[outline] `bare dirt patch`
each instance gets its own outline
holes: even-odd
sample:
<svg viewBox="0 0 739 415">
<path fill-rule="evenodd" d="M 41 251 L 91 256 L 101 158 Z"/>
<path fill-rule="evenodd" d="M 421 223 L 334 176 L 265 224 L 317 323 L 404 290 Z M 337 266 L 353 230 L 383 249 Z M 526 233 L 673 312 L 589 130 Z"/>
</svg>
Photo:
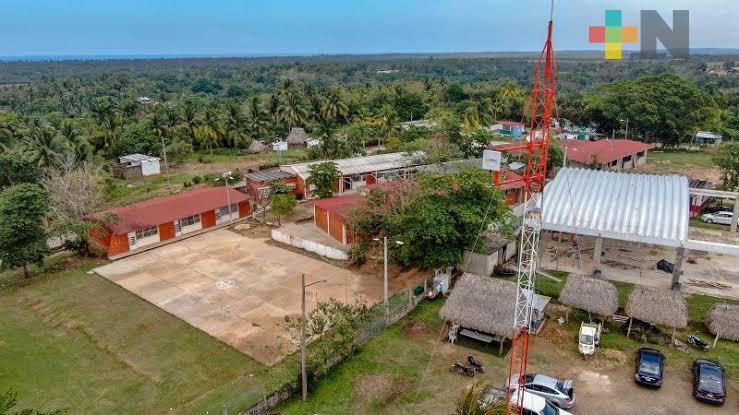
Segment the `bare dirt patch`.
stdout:
<svg viewBox="0 0 739 415">
<path fill-rule="evenodd" d="M 354 413 L 375 413 L 375 408 L 385 406 L 391 403 L 407 389 L 407 385 L 403 382 L 396 382 L 390 374 L 375 374 L 360 376 L 354 383 Z"/>
<path fill-rule="evenodd" d="M 403 329 L 403 335 L 410 337 L 421 337 L 424 333 L 426 329 L 426 325 L 420 321 L 414 320 L 407 322 Z"/>
</svg>

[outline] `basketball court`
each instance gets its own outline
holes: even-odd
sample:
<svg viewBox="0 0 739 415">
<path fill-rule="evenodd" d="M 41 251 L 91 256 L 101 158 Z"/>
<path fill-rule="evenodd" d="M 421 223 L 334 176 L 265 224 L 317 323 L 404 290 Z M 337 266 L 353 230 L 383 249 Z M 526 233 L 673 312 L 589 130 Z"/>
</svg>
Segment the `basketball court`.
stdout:
<svg viewBox="0 0 739 415">
<path fill-rule="evenodd" d="M 284 327 L 284 316 L 300 313 L 300 295 L 301 273 L 306 273 L 306 283 L 324 279 L 328 281 L 313 285 L 306 290 L 308 311 L 318 302 L 332 298 L 351 304 L 362 298 L 371 304 L 382 299 L 382 280 L 358 275 L 347 270 L 267 243 L 266 239 L 256 239 L 240 235 L 227 229 L 219 229 L 122 259 L 95 269 L 96 273 L 265 364 L 274 364 L 296 349 Z"/>
</svg>

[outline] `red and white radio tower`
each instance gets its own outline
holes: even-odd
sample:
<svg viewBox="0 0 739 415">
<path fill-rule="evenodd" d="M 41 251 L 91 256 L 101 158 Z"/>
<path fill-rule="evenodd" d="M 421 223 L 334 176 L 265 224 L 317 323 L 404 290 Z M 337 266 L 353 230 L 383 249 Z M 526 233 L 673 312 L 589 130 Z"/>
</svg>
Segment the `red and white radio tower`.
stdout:
<svg viewBox="0 0 739 415">
<path fill-rule="evenodd" d="M 523 410 L 523 386 L 527 369 L 529 338 L 529 329 L 533 310 L 532 305 L 538 259 L 538 246 L 541 227 L 541 208 L 537 206 L 532 208 L 528 208 L 528 199 L 542 200 L 533 194 L 542 192 L 546 181 L 547 163 L 556 93 L 556 66 L 552 39 L 553 21 L 553 0 L 552 1 L 547 39 L 536 65 L 529 107 L 530 113 L 530 125 L 527 144 L 505 146 L 504 151 L 518 150 L 527 152 L 527 163 L 525 173 L 522 178 L 526 199 L 521 231 L 521 239 L 519 249 L 518 278 L 515 314 L 513 320 L 512 348 L 510 354 L 509 377 L 512 382 L 518 380 L 518 387 L 507 385 L 508 389 L 506 414 L 520 414 Z M 520 374 L 519 379 L 511 379 L 514 374 Z M 519 392 L 512 400 L 513 393 L 517 388 Z"/>
</svg>

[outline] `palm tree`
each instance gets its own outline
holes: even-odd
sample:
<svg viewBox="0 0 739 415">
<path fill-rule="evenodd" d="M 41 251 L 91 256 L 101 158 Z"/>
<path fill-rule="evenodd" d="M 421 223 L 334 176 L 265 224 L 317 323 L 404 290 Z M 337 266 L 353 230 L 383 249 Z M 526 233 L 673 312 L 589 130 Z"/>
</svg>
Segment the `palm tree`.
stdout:
<svg viewBox="0 0 739 415">
<path fill-rule="evenodd" d="M 395 130 L 397 122 L 397 114 L 393 108 L 387 104 L 381 108 L 379 112 L 375 118 L 375 124 L 378 128 L 381 135 L 386 138 L 390 136 Z"/>
<path fill-rule="evenodd" d="M 481 99 L 477 104 L 477 110 L 480 122 L 485 125 L 490 125 L 494 123 L 496 119 L 496 109 L 492 99 L 488 97 Z"/>
<path fill-rule="evenodd" d="M 191 144 L 195 138 L 195 129 L 198 125 L 197 116 L 197 111 L 195 105 L 192 100 L 188 99 L 183 102 L 181 110 L 183 126 L 189 137 Z"/>
<path fill-rule="evenodd" d="M 171 138 L 173 136 L 174 132 L 180 121 L 179 115 L 172 106 L 167 106 L 164 111 L 163 115 L 167 129 L 167 136 Z"/>
<path fill-rule="evenodd" d="M 213 146 L 223 135 L 224 131 L 219 119 L 218 118 L 216 108 L 213 106 L 206 108 L 203 119 L 202 124 L 195 129 L 195 134 L 197 138 L 206 142 L 206 145 L 209 147 L 210 155 L 213 156 Z"/>
<path fill-rule="evenodd" d="M 270 114 L 272 118 L 272 122 L 273 126 L 277 126 L 279 124 L 280 120 L 279 107 L 281 106 L 279 97 L 275 94 L 272 94 L 269 99 L 268 104 L 268 109 Z"/>
<path fill-rule="evenodd" d="M 92 158 L 92 153 L 93 149 L 92 146 L 86 138 L 82 136 L 76 128 L 71 120 L 68 119 L 63 122 L 58 131 L 60 136 L 63 138 L 67 146 L 69 146 L 75 165 L 80 165 L 88 161 Z"/>
<path fill-rule="evenodd" d="M 482 401 L 485 385 L 481 380 L 474 384 L 467 386 L 462 392 L 455 402 L 455 408 L 454 415 L 501 415 L 505 414 L 505 397 L 500 400 L 495 401 L 487 405 L 483 404 Z"/>
<path fill-rule="evenodd" d="M 480 127 L 480 120 L 478 112 L 475 107 L 468 107 L 464 114 L 463 121 L 464 129 L 470 130 L 474 130 Z"/>
<path fill-rule="evenodd" d="M 304 126 L 308 116 L 307 110 L 303 107 L 299 95 L 292 93 L 287 95 L 284 101 L 280 105 L 277 110 L 280 117 L 283 121 L 287 123 L 290 129 L 294 126 Z"/>
<path fill-rule="evenodd" d="M 224 120 L 224 126 L 225 136 L 228 142 L 227 145 L 234 148 L 247 140 L 248 136 L 246 129 L 246 122 L 239 106 L 233 102 L 229 102 L 226 106 L 226 112 Z"/>
<path fill-rule="evenodd" d="M 348 114 L 348 106 L 344 103 L 340 94 L 337 89 L 333 89 L 328 95 L 324 105 L 322 109 L 325 115 L 338 121 L 343 121 L 347 118 Z"/>
<path fill-rule="evenodd" d="M 32 129 L 29 136 L 24 141 L 25 148 L 32 162 L 38 166 L 44 168 L 55 167 L 59 159 L 62 148 L 58 140 L 57 131 L 45 125 L 44 127 Z"/>
<path fill-rule="evenodd" d="M 267 115 L 260 104 L 258 96 L 252 96 L 248 108 L 246 126 L 248 131 L 254 139 L 254 137 L 260 138 L 266 135 L 268 131 L 269 123 Z"/>
<path fill-rule="evenodd" d="M 168 127 L 164 115 L 159 111 L 154 111 L 148 121 L 150 127 L 160 139 L 161 147 L 161 151 L 163 156 L 165 168 L 165 175 L 169 175 L 168 168 L 168 163 L 166 151 L 166 146 L 164 138 L 168 131 Z"/>
</svg>

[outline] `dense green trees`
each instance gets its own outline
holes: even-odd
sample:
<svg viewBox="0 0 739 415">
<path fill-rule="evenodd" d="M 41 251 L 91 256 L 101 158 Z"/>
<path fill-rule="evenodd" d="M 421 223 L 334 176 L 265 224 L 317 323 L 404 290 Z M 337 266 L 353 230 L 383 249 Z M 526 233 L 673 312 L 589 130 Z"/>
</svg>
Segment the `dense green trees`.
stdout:
<svg viewBox="0 0 739 415">
<path fill-rule="evenodd" d="M 47 63 L 13 63 L 0 68 L 0 81 L 26 76 L 32 79 L 31 85 L 11 85 L 0 89 L 0 105 L 11 111 L 0 115 L 0 152 L 22 152 L 27 159 L 44 169 L 72 159 L 82 162 L 136 152 L 162 156 L 162 147 L 186 148 L 178 143 L 189 143 L 196 150 L 211 150 L 216 147 L 245 148 L 255 139 L 270 141 L 285 137 L 291 127 L 305 127 L 310 135 L 322 139 L 322 146 L 315 150 L 315 157 L 343 157 L 362 153 L 368 145 L 385 144 L 389 150 L 436 149 L 448 147 L 453 157 L 477 155 L 481 128 L 503 119 L 519 120 L 524 117 L 531 75 L 530 61 L 505 58 L 433 59 L 399 58 L 400 72 L 383 77 L 374 73 L 385 57 L 369 64 L 362 56 L 349 61 L 301 59 L 298 63 L 277 58 L 260 62 L 245 60 L 184 60 L 175 65 L 168 61 L 97 62 L 77 71 L 78 63 L 66 61 L 46 70 L 56 77 L 37 78 L 27 67 L 47 67 Z M 628 118 L 630 137 L 672 146 L 687 142 L 697 129 L 716 130 L 729 139 L 739 136 L 739 96 L 730 89 L 739 85 L 730 79 L 709 79 L 702 71 L 701 56 L 690 62 L 636 62 L 605 64 L 579 57 L 577 61 L 560 62 L 558 114 L 577 123 L 591 124 L 608 135 L 612 130 L 623 136 Z M 412 138 L 398 126 L 399 122 L 424 118 L 436 120 L 438 127 Z"/>
<path fill-rule="evenodd" d="M 720 114 L 720 109 L 713 96 L 693 83 L 685 80 L 672 73 L 640 78 L 634 81 L 619 81 L 603 85 L 585 96 L 585 117 L 596 124 L 602 131 L 609 132 L 616 129 L 622 137 L 628 119 L 629 137 L 640 137 L 649 142 L 660 142 L 668 146 L 676 146 L 689 141 L 696 131 L 703 129 L 716 129 Z"/>
<path fill-rule="evenodd" d="M 377 190 L 370 192 L 368 203 L 350 214 L 350 227 L 360 241 L 380 235 L 407 243 L 393 250 L 394 260 L 401 264 L 412 264 L 427 268 L 458 264 L 465 249 L 471 248 L 480 235 L 494 222 L 505 224 L 510 212 L 504 201 L 502 193 L 492 186 L 489 174 L 483 170 L 468 168 L 451 175 L 420 173 L 415 184 L 396 192 Z"/>
<path fill-rule="evenodd" d="M 723 143 L 716 151 L 713 158 L 715 165 L 720 168 L 722 173 L 721 186 L 724 190 L 734 191 L 739 190 L 739 142 Z"/>
<path fill-rule="evenodd" d="M 48 194 L 39 185 L 32 183 L 22 183 L 5 188 L 0 194 L 0 268 L 14 268 L 23 267 L 25 277 L 29 276 L 28 264 L 41 264 L 45 255 L 48 251 L 46 236 L 42 222 L 42 218 L 46 215 L 49 204 Z"/>
<path fill-rule="evenodd" d="M 317 198 L 324 198 L 333 196 L 337 191 L 339 183 L 338 183 L 341 173 L 338 169 L 336 163 L 328 161 L 311 165 L 309 168 L 310 177 L 306 180 L 306 184 L 315 186 L 315 190 L 311 191 Z"/>
</svg>

